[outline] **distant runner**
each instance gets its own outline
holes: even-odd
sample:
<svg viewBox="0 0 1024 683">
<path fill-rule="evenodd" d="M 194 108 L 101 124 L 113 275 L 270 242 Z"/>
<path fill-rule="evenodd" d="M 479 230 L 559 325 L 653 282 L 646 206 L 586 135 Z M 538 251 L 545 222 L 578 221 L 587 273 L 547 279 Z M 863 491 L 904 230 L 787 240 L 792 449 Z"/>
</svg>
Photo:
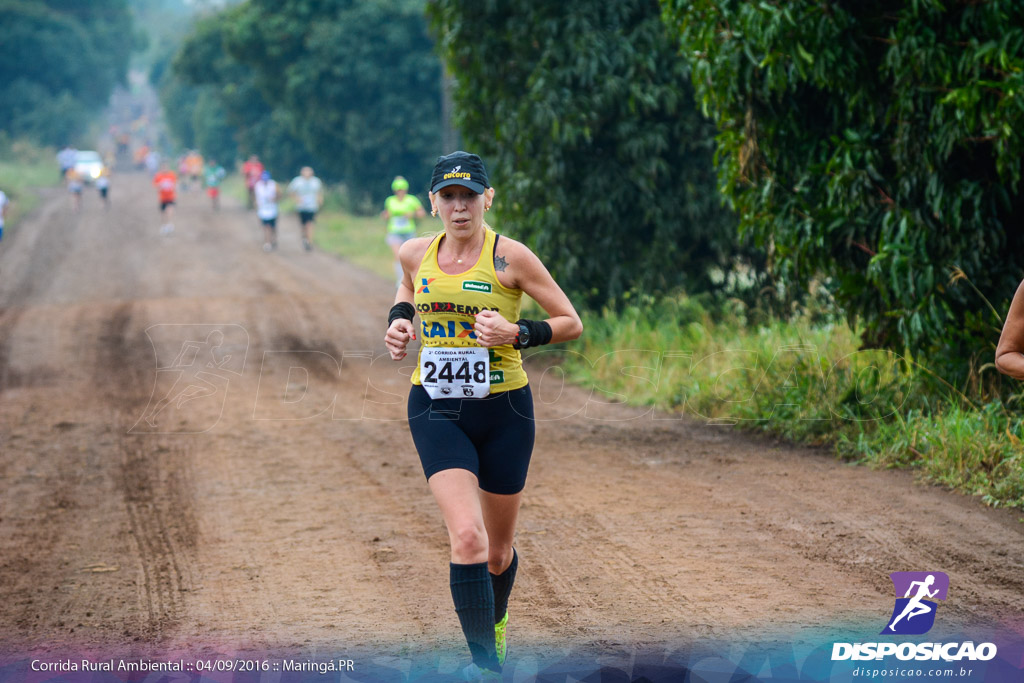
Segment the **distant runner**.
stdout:
<svg viewBox="0 0 1024 683">
<path fill-rule="evenodd" d="M 199 186 L 202 177 L 205 164 L 202 156 L 197 150 L 190 150 L 186 155 L 184 160 L 189 179 L 189 184 Z"/>
<path fill-rule="evenodd" d="M 263 250 L 269 252 L 277 248 L 276 229 L 276 222 L 278 214 L 278 202 L 279 192 L 277 184 L 272 178 L 268 171 L 263 171 L 259 179 L 254 185 L 253 189 L 257 214 L 263 226 L 265 239 Z"/>
<path fill-rule="evenodd" d="M 396 276 L 396 286 L 401 285 L 403 271 L 399 256 L 399 250 L 404 243 L 416 236 L 416 226 L 415 219 L 425 217 L 425 211 L 421 202 L 415 195 L 408 194 L 409 183 L 403 176 L 397 176 L 393 181 L 391 187 L 394 194 L 385 200 L 385 208 L 380 215 L 387 220 L 387 242 L 391 248 L 394 256 L 394 268 Z"/>
<path fill-rule="evenodd" d="M 155 175 L 160 168 L 161 161 L 162 161 L 160 153 L 154 150 L 151 150 L 146 153 L 144 160 L 144 167 L 151 175 Z"/>
<path fill-rule="evenodd" d="M 219 210 L 219 196 L 220 192 L 219 187 L 226 174 L 226 170 L 212 159 L 208 159 L 203 174 L 203 181 L 208 195 L 211 199 L 213 210 Z"/>
<path fill-rule="evenodd" d="M 8 214 L 10 202 L 6 194 L 0 189 L 0 241 L 2 241 L 4 227 L 6 218 Z"/>
<path fill-rule="evenodd" d="M 162 163 L 153 178 L 152 183 L 157 189 L 162 223 L 160 230 L 160 235 L 170 235 L 174 229 L 173 220 L 174 207 L 176 199 L 177 175 L 170 169 L 166 163 Z"/>
<path fill-rule="evenodd" d="M 189 178 L 190 176 L 187 155 L 184 154 L 179 157 L 177 163 L 177 173 L 179 186 L 182 192 L 189 192 Z"/>
<path fill-rule="evenodd" d="M 68 170 L 74 166 L 77 156 L 77 150 L 70 146 L 66 146 L 59 151 L 56 157 L 60 170 L 62 180 L 66 179 Z"/>
<path fill-rule="evenodd" d="M 100 174 L 96 179 L 95 184 L 105 208 L 109 209 L 110 201 L 109 195 L 110 177 L 109 167 L 105 164 L 101 169 Z"/>
<path fill-rule="evenodd" d="M 82 204 L 82 195 L 84 183 L 80 173 L 72 167 L 67 170 L 66 175 L 67 188 L 72 198 L 72 209 L 77 212 L 80 211 Z"/>
<path fill-rule="evenodd" d="M 288 186 L 288 192 L 295 199 L 300 221 L 303 238 L 303 245 L 307 252 L 312 250 L 312 232 L 315 221 L 315 216 L 323 204 L 323 185 L 320 179 L 315 176 L 311 167 L 307 166 L 301 169 L 300 174 L 291 181 Z"/>
<path fill-rule="evenodd" d="M 255 197 L 254 190 L 255 184 L 259 181 L 264 170 L 264 166 L 256 155 L 251 155 L 247 161 L 242 165 L 242 172 L 245 179 L 248 192 L 248 208 L 252 209 L 255 205 Z"/>
</svg>

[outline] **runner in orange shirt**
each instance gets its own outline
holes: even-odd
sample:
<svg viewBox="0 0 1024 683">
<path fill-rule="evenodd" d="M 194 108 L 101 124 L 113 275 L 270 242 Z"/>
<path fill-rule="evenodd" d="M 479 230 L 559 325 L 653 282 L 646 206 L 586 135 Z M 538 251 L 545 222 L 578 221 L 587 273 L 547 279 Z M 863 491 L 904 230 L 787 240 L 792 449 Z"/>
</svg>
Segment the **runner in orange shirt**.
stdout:
<svg viewBox="0 0 1024 683">
<path fill-rule="evenodd" d="M 185 163 L 189 177 L 189 185 L 200 186 L 204 164 L 204 157 L 196 150 L 190 150 L 185 157 Z"/>
<path fill-rule="evenodd" d="M 174 206 L 176 199 L 177 174 L 170 170 L 165 161 L 154 176 L 152 182 L 157 189 L 160 206 L 161 216 L 163 223 L 160 229 L 161 235 L 169 235 L 175 230 L 172 222 Z"/>
<path fill-rule="evenodd" d="M 254 190 L 255 184 L 259 181 L 264 170 L 264 166 L 256 155 L 251 155 L 242 167 L 242 172 L 245 179 L 248 192 L 248 208 L 254 208 L 255 204 L 255 195 Z"/>
</svg>

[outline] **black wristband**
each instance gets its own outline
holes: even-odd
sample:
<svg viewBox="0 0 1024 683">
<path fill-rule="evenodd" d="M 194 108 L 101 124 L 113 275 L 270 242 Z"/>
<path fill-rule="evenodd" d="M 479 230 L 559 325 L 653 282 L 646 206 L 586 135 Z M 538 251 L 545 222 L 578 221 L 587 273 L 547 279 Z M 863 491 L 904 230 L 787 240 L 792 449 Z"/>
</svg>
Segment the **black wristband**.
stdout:
<svg viewBox="0 0 1024 683">
<path fill-rule="evenodd" d="M 550 324 L 545 321 L 537 321 L 526 319 L 521 319 L 515 324 L 525 326 L 529 332 L 529 339 L 528 343 L 524 344 L 520 342 L 516 345 L 519 349 L 528 348 L 544 345 L 550 343 L 553 333 Z"/>
<path fill-rule="evenodd" d="M 388 317 L 388 328 L 397 319 L 406 319 L 412 321 L 415 315 L 415 310 L 411 303 L 405 302 L 398 302 L 391 307 Z"/>
</svg>

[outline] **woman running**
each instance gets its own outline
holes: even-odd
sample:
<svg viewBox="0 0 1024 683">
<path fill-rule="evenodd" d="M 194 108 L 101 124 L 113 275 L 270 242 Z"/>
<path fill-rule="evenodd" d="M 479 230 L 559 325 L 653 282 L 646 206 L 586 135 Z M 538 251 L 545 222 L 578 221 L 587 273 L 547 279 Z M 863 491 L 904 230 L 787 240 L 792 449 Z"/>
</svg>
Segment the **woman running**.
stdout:
<svg viewBox="0 0 1024 683">
<path fill-rule="evenodd" d="M 496 195 L 479 156 L 459 151 L 439 158 L 432 174 L 429 196 L 433 216 L 440 216 L 444 230 L 438 236 L 414 238 L 404 243 L 399 254 L 403 272 L 384 341 L 393 360 L 405 358 L 408 343 L 418 337 L 413 317 L 419 313 L 420 350 L 408 400 L 408 422 L 424 471 L 447 528 L 451 548 L 450 581 L 452 599 L 473 660 L 464 672 L 469 680 L 499 680 L 506 655 L 507 606 L 519 561 L 512 541 L 534 442 L 533 400 L 519 350 L 578 338 L 583 326 L 574 307 L 537 256 L 522 243 L 496 234 L 483 220 Z M 531 296 L 550 316 L 545 320 L 520 319 L 522 294 Z"/>
</svg>

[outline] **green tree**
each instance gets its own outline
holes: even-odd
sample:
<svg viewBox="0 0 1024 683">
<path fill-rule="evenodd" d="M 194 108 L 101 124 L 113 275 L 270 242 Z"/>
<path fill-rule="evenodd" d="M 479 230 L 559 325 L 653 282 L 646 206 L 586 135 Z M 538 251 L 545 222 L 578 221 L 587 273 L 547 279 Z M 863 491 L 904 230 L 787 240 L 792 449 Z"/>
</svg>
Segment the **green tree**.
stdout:
<svg viewBox="0 0 1024 683">
<path fill-rule="evenodd" d="M 227 50 L 238 63 L 252 70 L 258 87 L 281 121 L 315 153 L 318 172 L 344 181 L 356 197 L 371 197 L 379 201 L 390 192 L 390 180 L 398 173 L 426 183 L 433 160 L 440 152 L 440 64 L 433 51 L 422 0 L 253 0 L 238 7 L 225 34 Z"/>
<path fill-rule="evenodd" d="M 691 64 L 701 103 L 718 125 L 719 186 L 739 213 L 742 227 L 771 252 L 776 270 L 795 289 L 822 274 L 830 276 L 837 302 L 851 318 L 863 322 L 865 345 L 911 350 L 951 376 L 964 377 L 973 359 L 989 356 L 998 333 L 998 314 L 987 302 L 1003 310 L 1021 277 L 1024 263 L 1024 197 L 1020 189 L 1024 117 L 1024 5 L 1016 0 L 881 2 L 824 2 L 809 0 L 775 3 L 730 0 L 662 0 L 664 15 Z"/>
<path fill-rule="evenodd" d="M 31 2 L 20 0 L 0 0 L 0 24 L 3 28 L 3 38 L 0 42 L 0 128 L 14 136 L 26 136 L 43 143 L 58 144 L 68 142 L 82 131 L 89 120 L 106 102 L 115 85 L 124 81 L 132 42 L 119 39 L 122 34 L 131 34 L 131 17 L 124 0 L 99 0 L 87 3 L 58 0 Z"/>
<path fill-rule="evenodd" d="M 435 0 L 428 5 L 442 51 L 455 78 L 456 119 L 471 148 L 486 159 L 499 192 L 496 201 L 502 228 L 525 240 L 542 255 L 562 285 L 593 307 L 638 290 L 656 294 L 682 285 L 692 290 L 708 290 L 712 273 L 730 268 L 737 254 L 734 218 L 719 204 L 712 161 L 714 128 L 696 109 L 687 65 L 661 22 L 657 0 L 568 0 L 558 3 L 537 3 L 524 0 Z"/>
<path fill-rule="evenodd" d="M 159 60 L 154 66 L 153 78 L 160 77 L 159 87 L 168 125 L 180 145 L 196 148 L 226 165 L 240 157 L 257 154 L 277 178 L 289 177 L 312 158 L 303 142 L 290 133 L 291 123 L 269 104 L 256 83 L 253 71 L 236 60 L 225 48 L 225 33 L 238 18 L 239 7 L 200 19 L 179 46 L 168 69 L 161 69 Z"/>
<path fill-rule="evenodd" d="M 220 99 L 211 88 L 203 88 L 197 94 L 193 111 L 193 128 L 195 132 L 194 147 L 202 151 L 203 155 L 209 159 L 214 159 L 229 168 L 239 156 L 238 146 L 232 134 L 232 129 L 228 122 L 228 115 Z"/>
<path fill-rule="evenodd" d="M 90 0 L 86 3 L 79 0 L 43 0 L 43 4 L 78 23 L 82 28 L 90 49 L 85 65 L 88 74 L 85 82 L 79 84 L 82 99 L 89 106 L 99 108 L 106 105 L 111 92 L 116 85 L 125 83 L 131 52 L 135 44 L 131 11 L 126 0 Z M 67 61 L 78 59 L 78 55 L 64 53 Z"/>
</svg>

